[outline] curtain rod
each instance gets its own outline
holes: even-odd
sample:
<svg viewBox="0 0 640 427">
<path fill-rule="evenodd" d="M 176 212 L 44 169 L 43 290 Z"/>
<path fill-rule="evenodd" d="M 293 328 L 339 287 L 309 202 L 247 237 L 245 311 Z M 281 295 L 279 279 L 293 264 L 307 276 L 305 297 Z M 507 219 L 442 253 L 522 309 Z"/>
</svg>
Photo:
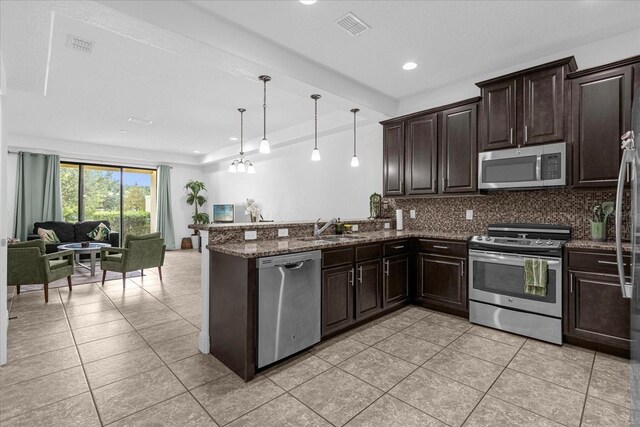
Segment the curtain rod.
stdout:
<svg viewBox="0 0 640 427">
<path fill-rule="evenodd" d="M 84 163 L 90 163 L 108 165 L 137 168 L 135 167 L 143 168 L 147 168 L 152 167 L 155 165 L 143 164 L 122 164 L 116 165 L 107 161 L 84 159 L 74 158 L 70 157 L 60 156 L 62 161 L 68 161 Z M 16 155 L 20 154 L 20 152 L 8 150 L 7 153 Z M 31 154 L 52 154 L 50 153 L 42 153 L 24 152 Z M 160 166 L 164 164 L 158 164 L 154 166 L 156 167 Z M 170 169 L 173 169 L 173 166 L 169 166 Z"/>
</svg>

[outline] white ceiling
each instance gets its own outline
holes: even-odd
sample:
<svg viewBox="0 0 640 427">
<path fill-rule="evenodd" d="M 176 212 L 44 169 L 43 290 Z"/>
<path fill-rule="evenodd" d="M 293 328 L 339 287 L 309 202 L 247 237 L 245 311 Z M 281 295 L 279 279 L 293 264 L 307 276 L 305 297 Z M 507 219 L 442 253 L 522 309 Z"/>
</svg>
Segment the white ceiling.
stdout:
<svg viewBox="0 0 640 427">
<path fill-rule="evenodd" d="M 0 43 L 6 66 L 8 94 L 8 123 L 9 133 L 106 145 L 121 148 L 137 147 L 158 152 L 193 155 L 194 161 L 213 161 L 232 156 L 239 144 L 228 139 L 239 134 L 239 107 L 245 107 L 245 139 L 252 150 L 262 136 L 262 84 L 256 76 L 266 73 L 274 77 L 268 88 L 268 133 L 273 143 L 289 144 L 312 136 L 313 103 L 308 95 L 321 92 L 319 128 L 323 134 L 346 129 L 353 120 L 349 108 L 360 107 L 362 123 L 374 122 L 394 114 L 400 99 L 504 68 L 638 28 L 640 2 L 579 1 L 575 2 L 519 2 L 335 1 L 321 0 L 307 7 L 296 1 L 130 1 L 126 2 L 24 1 L 4 0 L 0 2 Z M 357 37 L 349 36 L 333 22 L 350 10 L 373 28 Z M 92 54 L 80 53 L 65 47 L 69 33 L 96 42 Z M 131 116 L 153 120 L 152 126 L 142 126 L 126 121 Z M 417 70 L 406 72 L 399 67 L 409 59 L 419 63 Z M 197 160 L 195 150 L 202 152 Z"/>
</svg>

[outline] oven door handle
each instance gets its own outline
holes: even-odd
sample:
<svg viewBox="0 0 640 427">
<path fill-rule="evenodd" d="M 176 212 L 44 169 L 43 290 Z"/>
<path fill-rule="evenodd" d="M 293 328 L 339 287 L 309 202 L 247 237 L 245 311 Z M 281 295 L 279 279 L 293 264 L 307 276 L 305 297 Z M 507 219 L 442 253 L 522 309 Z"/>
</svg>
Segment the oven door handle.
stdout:
<svg viewBox="0 0 640 427">
<path fill-rule="evenodd" d="M 482 253 L 482 254 L 473 253 L 469 252 L 469 258 L 470 262 L 476 261 L 495 262 L 503 264 L 513 265 L 518 266 L 524 266 L 524 260 L 529 257 L 523 256 L 514 256 Z M 548 266 L 560 265 L 560 260 L 532 256 L 531 259 L 542 259 L 546 261 Z"/>
</svg>

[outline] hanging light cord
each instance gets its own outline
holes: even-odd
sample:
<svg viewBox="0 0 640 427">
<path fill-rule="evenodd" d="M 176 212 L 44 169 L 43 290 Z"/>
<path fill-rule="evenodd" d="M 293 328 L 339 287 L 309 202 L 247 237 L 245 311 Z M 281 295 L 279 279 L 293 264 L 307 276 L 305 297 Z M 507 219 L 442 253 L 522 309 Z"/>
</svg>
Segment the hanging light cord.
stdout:
<svg viewBox="0 0 640 427">
<path fill-rule="evenodd" d="M 314 128 L 315 132 L 315 142 L 314 149 L 318 150 L 317 149 L 317 98 L 314 99 L 315 103 L 315 111 L 314 120 L 315 124 Z"/>
<path fill-rule="evenodd" d="M 267 84 L 267 80 L 266 78 L 263 80 L 264 84 L 264 88 L 263 109 L 263 139 L 266 140 L 266 112 L 267 104 L 266 106 L 267 94 L 266 88 Z"/>
<path fill-rule="evenodd" d="M 246 110 L 242 108 L 239 110 L 241 114 L 241 139 L 240 137 L 241 143 L 241 147 L 240 154 L 242 157 L 244 153 L 243 150 L 243 114 Z"/>
<path fill-rule="evenodd" d="M 356 156 L 356 115 L 358 111 L 357 109 L 353 109 L 354 119 L 354 156 Z"/>
</svg>

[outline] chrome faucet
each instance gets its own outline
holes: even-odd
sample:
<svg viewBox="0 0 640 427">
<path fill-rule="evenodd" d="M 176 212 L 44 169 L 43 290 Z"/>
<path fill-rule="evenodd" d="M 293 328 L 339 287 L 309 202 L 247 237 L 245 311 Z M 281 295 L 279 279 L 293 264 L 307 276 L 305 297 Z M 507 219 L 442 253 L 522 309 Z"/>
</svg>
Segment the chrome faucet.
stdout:
<svg viewBox="0 0 640 427">
<path fill-rule="evenodd" d="M 332 225 L 337 223 L 337 219 L 333 218 L 320 228 L 319 229 L 318 225 L 322 218 L 318 218 L 318 219 L 314 225 L 314 227 L 313 236 L 316 237 L 323 233 L 327 229 Z"/>
</svg>

